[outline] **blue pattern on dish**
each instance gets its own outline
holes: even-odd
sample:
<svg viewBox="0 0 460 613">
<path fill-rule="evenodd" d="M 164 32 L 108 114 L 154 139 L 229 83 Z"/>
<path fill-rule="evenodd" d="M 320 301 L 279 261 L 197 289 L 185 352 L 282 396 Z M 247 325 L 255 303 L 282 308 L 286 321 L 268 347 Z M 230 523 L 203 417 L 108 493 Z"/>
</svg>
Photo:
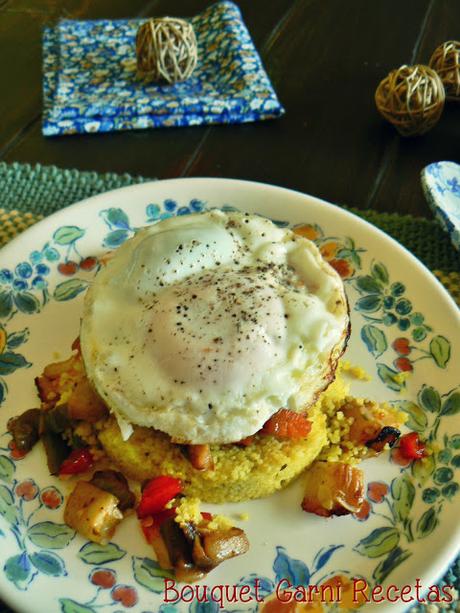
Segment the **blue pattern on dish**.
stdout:
<svg viewBox="0 0 460 613">
<path fill-rule="evenodd" d="M 187 126 L 206 124 L 248 122 L 278 117 L 284 113 L 241 16 L 239 8 L 230 1 L 222 1 L 211 6 L 202 13 L 190 19 L 194 27 L 198 44 L 199 62 L 194 74 L 185 82 L 169 85 L 150 83 L 136 76 L 135 37 L 139 26 L 145 19 L 83 21 L 63 20 L 55 27 L 45 28 L 43 42 L 44 70 L 43 93 L 44 97 L 43 134 L 47 136 L 77 133 L 98 132 L 156 127 Z"/>
<path fill-rule="evenodd" d="M 422 172 L 422 183 L 426 198 L 436 217 L 444 228 L 449 233 L 452 243 L 460 251 L 460 165 L 447 161 L 433 163 L 427 166 Z"/>
</svg>

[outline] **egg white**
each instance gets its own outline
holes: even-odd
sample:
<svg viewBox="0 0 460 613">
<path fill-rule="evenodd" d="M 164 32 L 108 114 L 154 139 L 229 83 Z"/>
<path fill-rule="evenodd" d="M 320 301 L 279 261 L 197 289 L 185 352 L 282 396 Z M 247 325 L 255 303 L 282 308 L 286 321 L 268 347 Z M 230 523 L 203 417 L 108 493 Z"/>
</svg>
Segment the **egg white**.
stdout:
<svg viewBox="0 0 460 613">
<path fill-rule="evenodd" d="M 143 229 L 118 249 L 114 257 L 97 276 L 86 296 L 81 329 L 82 354 L 88 376 L 123 426 L 130 424 L 153 427 L 169 434 L 174 441 L 188 443 L 225 443 L 237 441 L 258 431 L 269 417 L 282 407 L 300 411 L 311 405 L 333 376 L 337 360 L 346 342 L 349 323 L 347 302 L 341 278 L 323 259 L 312 242 L 259 216 L 213 210 L 205 213 L 172 218 Z"/>
</svg>

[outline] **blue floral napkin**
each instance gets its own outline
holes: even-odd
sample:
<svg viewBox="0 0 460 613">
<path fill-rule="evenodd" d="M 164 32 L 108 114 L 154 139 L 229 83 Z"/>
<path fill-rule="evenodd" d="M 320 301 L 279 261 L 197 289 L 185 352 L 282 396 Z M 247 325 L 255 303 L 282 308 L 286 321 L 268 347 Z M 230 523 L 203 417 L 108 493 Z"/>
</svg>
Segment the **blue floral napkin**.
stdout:
<svg viewBox="0 0 460 613">
<path fill-rule="evenodd" d="M 139 26 L 145 19 L 83 21 L 63 20 L 57 26 L 44 29 L 43 43 L 44 65 L 44 95 L 43 134 L 49 136 L 65 134 L 190 125 L 249 122 L 277 117 L 284 113 L 241 16 L 239 8 L 230 1 L 223 1 L 212 5 L 202 13 L 190 19 L 194 27 L 198 45 L 199 63 L 194 73 L 187 81 L 172 85 L 160 85 L 147 82 L 136 76 L 135 36 Z"/>
</svg>

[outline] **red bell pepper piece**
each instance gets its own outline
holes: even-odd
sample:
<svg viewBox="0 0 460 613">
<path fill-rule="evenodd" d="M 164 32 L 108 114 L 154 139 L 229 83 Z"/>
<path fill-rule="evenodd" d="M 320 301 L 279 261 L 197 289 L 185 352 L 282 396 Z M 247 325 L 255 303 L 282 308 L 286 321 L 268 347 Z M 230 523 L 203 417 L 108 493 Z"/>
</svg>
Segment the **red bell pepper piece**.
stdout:
<svg viewBox="0 0 460 613">
<path fill-rule="evenodd" d="M 67 459 L 62 464 L 59 471 L 59 475 L 73 475 L 87 472 L 93 466 L 94 462 L 91 452 L 88 448 L 82 448 L 80 449 L 76 449 L 72 451 Z"/>
<path fill-rule="evenodd" d="M 176 514 L 176 509 L 174 506 L 173 508 L 164 510 L 152 516 L 148 516 L 140 520 L 141 522 L 141 527 L 145 538 L 148 543 L 152 545 L 153 538 L 159 535 L 159 529 L 163 522 L 172 517 Z"/>
<path fill-rule="evenodd" d="M 426 454 L 426 447 L 424 443 L 420 441 L 419 436 L 417 432 L 411 432 L 402 436 L 399 441 L 399 446 L 400 452 L 402 456 L 409 460 L 417 460 L 423 458 Z"/>
<path fill-rule="evenodd" d="M 207 512 L 201 512 L 201 515 L 203 519 L 207 521 L 211 521 L 213 517 L 213 515 L 211 513 Z"/>
<path fill-rule="evenodd" d="M 246 447 L 250 445 L 254 442 L 255 438 L 254 434 L 244 438 L 239 441 L 236 442 L 237 445 L 241 446 Z"/>
<path fill-rule="evenodd" d="M 270 417 L 265 423 L 261 430 L 261 434 L 269 434 L 281 439 L 286 439 L 297 440 L 301 438 L 305 438 L 310 432 L 313 424 L 308 420 L 306 416 L 288 409 L 281 409 Z"/>
<path fill-rule="evenodd" d="M 165 509 L 157 513 L 152 516 L 153 521 L 156 526 L 159 527 L 168 519 L 175 516 L 176 514 L 176 507 L 174 507 L 170 509 Z"/>
<path fill-rule="evenodd" d="M 148 482 L 142 493 L 141 500 L 137 509 L 138 518 L 142 519 L 148 516 L 153 516 L 163 511 L 166 504 L 182 492 L 182 486 L 180 480 L 169 476 L 159 476 Z"/>
<path fill-rule="evenodd" d="M 146 517 L 140 521 L 142 530 L 145 538 L 148 543 L 152 545 L 153 538 L 158 535 L 159 531 L 158 527 L 154 522 L 153 517 Z"/>
</svg>

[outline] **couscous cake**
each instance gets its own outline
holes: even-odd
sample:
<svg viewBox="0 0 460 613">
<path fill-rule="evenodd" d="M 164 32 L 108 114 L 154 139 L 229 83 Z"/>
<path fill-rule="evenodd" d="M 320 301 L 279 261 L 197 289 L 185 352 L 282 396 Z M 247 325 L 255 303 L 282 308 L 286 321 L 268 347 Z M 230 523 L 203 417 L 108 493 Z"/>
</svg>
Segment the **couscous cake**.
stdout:
<svg viewBox="0 0 460 613">
<path fill-rule="evenodd" d="M 199 471 L 194 468 L 182 450 L 182 446 L 171 443 L 170 436 L 153 429 L 136 427 L 128 441 L 123 441 L 117 422 L 113 418 L 106 422 L 98 435 L 105 452 L 120 469 L 131 478 L 142 481 L 161 474 L 174 476 L 181 479 L 186 494 L 199 497 L 203 501 L 215 503 L 234 502 L 266 496 L 284 487 L 312 463 L 327 443 L 326 419 L 318 404 L 308 414 L 313 426 L 307 438 L 296 440 L 281 440 L 271 436 L 256 436 L 254 441 L 248 446 L 240 446 L 235 444 L 210 446 L 214 464 L 214 470 Z"/>
</svg>

